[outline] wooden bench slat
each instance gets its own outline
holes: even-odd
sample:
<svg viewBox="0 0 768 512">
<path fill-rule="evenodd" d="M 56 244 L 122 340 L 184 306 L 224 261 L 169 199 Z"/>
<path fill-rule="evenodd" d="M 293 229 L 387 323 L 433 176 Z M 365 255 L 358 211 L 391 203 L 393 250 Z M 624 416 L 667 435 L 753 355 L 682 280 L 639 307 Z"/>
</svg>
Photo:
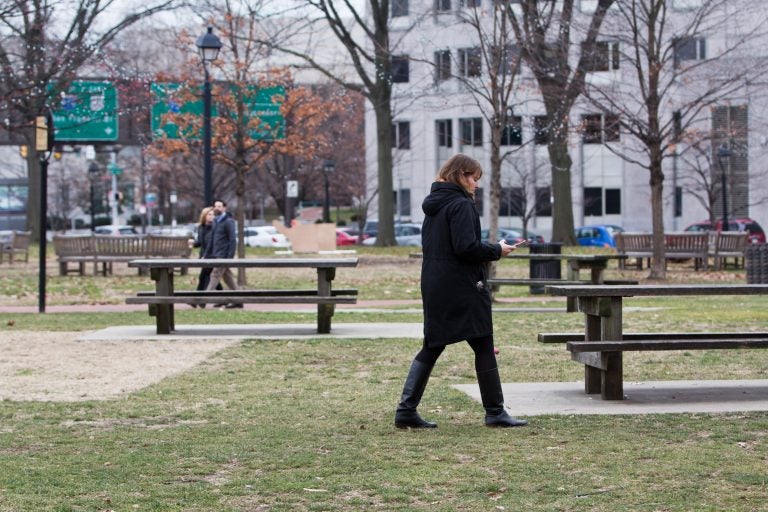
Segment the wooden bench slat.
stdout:
<svg viewBox="0 0 768 512">
<path fill-rule="evenodd" d="M 623 337 L 624 341 L 631 341 L 651 339 L 667 340 L 680 339 L 688 340 L 707 339 L 735 339 L 768 338 L 768 332 L 731 332 L 725 333 L 703 332 L 661 332 L 657 333 L 645 332 L 638 332 L 636 333 L 623 333 Z M 542 343 L 554 343 L 583 342 L 585 337 L 584 333 L 538 333 L 538 341 Z"/>
<path fill-rule="evenodd" d="M 492 278 L 488 280 L 488 284 L 493 285 L 548 285 L 552 284 L 557 285 L 593 285 L 592 281 L 584 280 L 543 279 L 513 278 Z M 639 281 L 635 280 L 606 280 L 602 283 L 608 285 L 635 285 L 639 284 Z"/>
<path fill-rule="evenodd" d="M 628 341 L 591 341 L 569 342 L 565 345 L 568 351 L 575 352 L 608 352 L 674 350 L 715 349 L 762 348 L 768 348 L 768 338 L 746 339 L 733 338 L 731 339 L 669 339 L 659 340 L 655 339 Z"/>
<path fill-rule="evenodd" d="M 232 302 L 254 304 L 265 304 L 269 303 L 290 304 L 355 304 L 358 300 L 353 296 L 333 296 L 329 297 L 311 296 L 249 296 L 222 295 L 218 296 L 199 296 L 195 297 L 183 296 L 139 296 L 126 298 L 126 304 L 190 304 L 213 303 L 228 303 Z"/>
<path fill-rule="evenodd" d="M 249 290 L 207 290 L 203 291 L 191 290 L 186 290 L 174 291 L 174 297 L 249 297 L 249 296 L 256 297 L 261 296 L 272 297 L 295 296 L 308 296 L 312 297 L 317 296 L 317 289 L 289 290 Z M 355 296 L 358 294 L 358 290 L 354 289 L 334 289 L 330 291 L 332 296 L 344 296 L 342 295 Z M 155 291 L 144 291 L 136 293 L 139 296 L 155 296 Z"/>
</svg>

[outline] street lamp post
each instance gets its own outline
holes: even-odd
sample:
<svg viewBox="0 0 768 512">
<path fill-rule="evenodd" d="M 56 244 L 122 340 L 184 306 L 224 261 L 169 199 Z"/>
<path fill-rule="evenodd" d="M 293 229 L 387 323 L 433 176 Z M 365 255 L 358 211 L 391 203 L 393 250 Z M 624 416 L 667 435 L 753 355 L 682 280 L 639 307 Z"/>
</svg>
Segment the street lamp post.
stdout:
<svg viewBox="0 0 768 512">
<path fill-rule="evenodd" d="M 323 211 L 323 222 L 327 223 L 331 222 L 330 217 L 330 206 L 329 183 L 329 179 L 328 175 L 335 170 L 335 164 L 334 160 L 325 160 L 323 167 L 324 183 L 324 191 L 325 193 Z"/>
<path fill-rule="evenodd" d="M 728 160 L 731 155 L 731 149 L 723 142 L 718 149 L 718 160 L 721 171 L 721 182 L 722 204 L 723 211 L 721 231 L 728 231 L 729 225 L 727 202 L 727 183 L 725 167 L 723 160 Z"/>
<path fill-rule="evenodd" d="M 173 229 L 177 226 L 176 213 L 176 206 L 178 198 L 176 191 L 171 191 L 169 198 L 170 205 L 171 209 L 171 220 L 172 218 L 171 225 Z"/>
<path fill-rule="evenodd" d="M 97 163 L 95 161 L 90 164 L 88 169 L 88 173 L 90 184 L 90 221 L 91 231 L 93 232 L 95 228 L 95 181 L 100 177 L 101 171 Z"/>
<path fill-rule="evenodd" d="M 213 27 L 207 27 L 207 33 L 197 38 L 196 44 L 199 50 L 202 60 L 205 77 L 203 95 L 203 105 L 204 109 L 203 116 L 204 168 L 204 198 L 205 206 L 209 206 L 213 205 L 212 162 L 211 141 L 212 137 L 211 130 L 211 88 L 210 77 L 207 64 L 215 60 L 222 46 L 221 42 L 217 36 L 212 33 Z"/>
</svg>

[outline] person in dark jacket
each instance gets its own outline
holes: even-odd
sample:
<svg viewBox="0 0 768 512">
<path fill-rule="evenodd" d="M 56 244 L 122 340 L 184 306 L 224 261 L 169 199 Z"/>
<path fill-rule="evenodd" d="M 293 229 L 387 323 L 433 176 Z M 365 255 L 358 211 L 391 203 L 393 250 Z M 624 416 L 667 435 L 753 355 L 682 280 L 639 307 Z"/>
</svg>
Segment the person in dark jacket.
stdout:
<svg viewBox="0 0 768 512">
<path fill-rule="evenodd" d="M 214 220 L 213 227 L 211 235 L 210 246 L 206 252 L 211 258 L 224 259 L 230 259 L 234 258 L 237 245 L 235 222 L 231 215 L 226 210 L 226 203 L 217 199 L 214 203 L 214 212 L 216 216 Z M 238 290 L 232 271 L 227 267 L 213 267 L 207 289 L 213 291 L 222 279 L 227 287 L 233 290 Z M 243 308 L 241 303 L 226 304 L 226 308 Z"/>
<path fill-rule="evenodd" d="M 494 349 L 490 290 L 487 284 L 487 263 L 507 255 L 515 248 L 502 240 L 497 243 L 482 242 L 479 215 L 474 202 L 474 193 L 483 171 L 477 161 L 463 154 L 457 154 L 445 162 L 422 205 L 425 216 L 422 228 L 423 259 L 421 277 L 421 287 L 424 317 L 424 336 L 423 345 L 411 365 L 395 415 L 395 425 L 399 428 L 436 428 L 437 424 L 422 419 L 417 410 L 434 365 L 447 345 L 466 340 L 475 353 L 475 368 L 485 412 L 485 425 L 492 427 L 514 427 L 526 425 L 526 421 L 513 418 L 505 411 L 502 390 Z"/>
<path fill-rule="evenodd" d="M 196 236 L 193 245 L 194 248 L 199 248 L 199 257 L 202 259 L 211 257 L 210 253 L 211 245 L 210 243 L 215 215 L 213 207 L 206 207 L 201 212 L 196 232 Z M 211 267 L 205 267 L 201 269 L 196 290 L 202 291 L 207 289 L 212 269 Z M 222 289 L 221 284 L 218 284 L 217 291 Z M 200 306 L 205 308 L 205 303 Z M 191 306 L 197 307 L 196 303 Z"/>
</svg>

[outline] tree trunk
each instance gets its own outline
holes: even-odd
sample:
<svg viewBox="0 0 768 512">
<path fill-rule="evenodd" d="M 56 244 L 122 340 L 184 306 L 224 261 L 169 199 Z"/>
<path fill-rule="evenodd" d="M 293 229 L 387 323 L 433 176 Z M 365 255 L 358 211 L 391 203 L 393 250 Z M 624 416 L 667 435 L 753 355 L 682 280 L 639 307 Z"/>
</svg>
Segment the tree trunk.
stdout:
<svg viewBox="0 0 768 512">
<path fill-rule="evenodd" d="M 552 194 L 555 199 L 553 206 L 552 219 L 553 228 L 551 241 L 564 243 L 566 245 L 577 245 L 573 230 L 574 226 L 573 207 L 571 192 L 571 170 L 572 160 L 568 152 L 567 128 L 556 131 L 562 134 L 552 136 L 548 145 L 548 150 L 551 166 Z"/>
<path fill-rule="evenodd" d="M 498 220 L 500 207 L 501 183 L 501 171 L 502 163 L 500 155 L 501 131 L 501 123 L 497 122 L 499 116 L 497 113 L 494 117 L 493 127 L 491 135 L 490 173 L 489 196 L 489 242 L 493 242 L 497 241 L 498 229 Z M 497 262 L 493 261 L 489 266 L 488 270 L 490 279 L 496 276 Z"/>
<path fill-rule="evenodd" d="M 651 279 L 666 280 L 666 274 L 663 208 L 663 187 L 664 175 L 662 169 L 661 149 L 657 147 L 652 147 L 650 154 L 650 178 L 652 217 L 653 256 L 649 277 L 647 278 Z"/>
<path fill-rule="evenodd" d="M 396 245 L 394 230 L 393 185 L 392 168 L 393 168 L 391 132 L 392 122 L 390 95 L 382 93 L 379 99 L 372 99 L 376 118 L 377 140 L 378 188 L 378 231 L 376 239 L 376 246 L 391 246 Z"/>
</svg>

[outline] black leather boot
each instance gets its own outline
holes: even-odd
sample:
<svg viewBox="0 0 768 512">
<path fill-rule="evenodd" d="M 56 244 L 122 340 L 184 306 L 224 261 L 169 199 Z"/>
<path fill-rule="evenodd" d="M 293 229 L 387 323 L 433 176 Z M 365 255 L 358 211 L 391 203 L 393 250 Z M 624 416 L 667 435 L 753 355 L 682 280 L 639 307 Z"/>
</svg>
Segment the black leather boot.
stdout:
<svg viewBox="0 0 768 512">
<path fill-rule="evenodd" d="M 437 424 L 433 422 L 429 422 L 421 418 L 416 409 L 421 400 L 424 391 L 428 381 L 433 367 L 425 364 L 415 359 L 411 366 L 405 382 L 400 402 L 397 408 L 394 422 L 396 427 L 401 429 L 410 428 L 437 428 Z"/>
<path fill-rule="evenodd" d="M 501 383 L 499 375 L 498 368 L 482 371 L 478 371 L 477 375 L 481 396 L 483 406 L 486 412 L 485 419 L 485 425 L 489 427 L 515 427 L 527 425 L 527 421 L 518 419 L 511 416 L 507 413 L 504 407 L 504 401 Z"/>
</svg>

